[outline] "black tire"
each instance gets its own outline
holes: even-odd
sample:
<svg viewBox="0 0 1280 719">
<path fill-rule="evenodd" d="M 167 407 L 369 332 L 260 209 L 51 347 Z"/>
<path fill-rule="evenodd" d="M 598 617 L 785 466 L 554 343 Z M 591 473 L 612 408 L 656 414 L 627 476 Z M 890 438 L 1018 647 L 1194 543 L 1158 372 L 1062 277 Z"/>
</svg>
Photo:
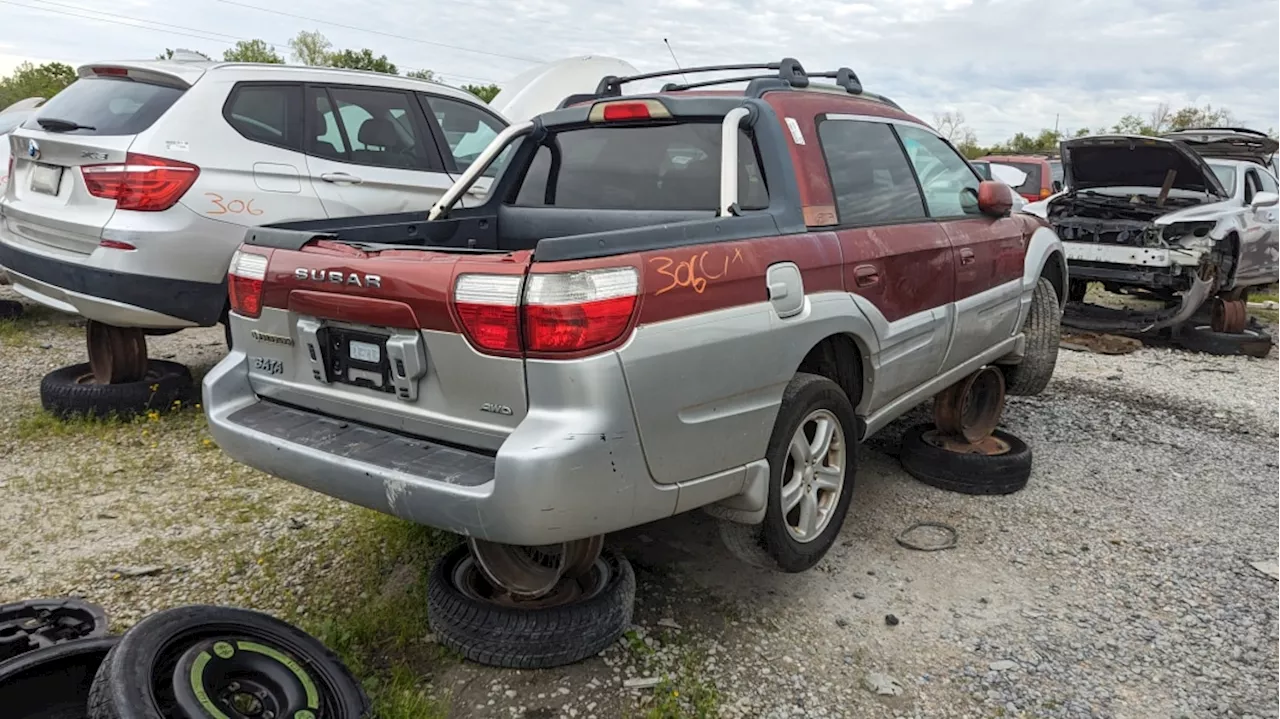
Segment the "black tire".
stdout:
<svg viewBox="0 0 1280 719">
<path fill-rule="evenodd" d="M 369 715 L 369 701 L 359 684 L 337 657 L 317 640 L 294 626 L 266 614 L 237 608 L 195 605 L 165 610 L 148 616 L 129 630 L 101 663 L 94 679 L 88 702 L 88 719 L 176 719 L 183 714 L 176 711 L 175 672 L 182 654 L 212 637 L 245 642 L 284 655 L 281 665 L 303 673 L 315 686 L 320 707 L 311 714 L 329 719 L 356 719 Z M 259 649 L 256 654 L 268 655 Z"/>
<path fill-rule="evenodd" d="M 102 607 L 74 598 L 57 598 L 53 599 L 36 599 L 0 605 L 0 662 L 43 647 L 107 635 L 108 626 L 106 614 Z"/>
<path fill-rule="evenodd" d="M 1270 335 L 1260 329 L 1246 328 L 1242 333 L 1232 333 L 1216 332 L 1206 325 L 1193 326 L 1189 325 L 1181 329 L 1179 343 L 1184 349 L 1208 354 L 1224 356 L 1243 355 L 1258 358 L 1265 358 L 1271 351 L 1274 342 Z"/>
<path fill-rule="evenodd" d="M 1012 365 L 1002 365 L 1007 394 L 1019 396 L 1032 396 L 1040 394 L 1046 387 L 1052 377 L 1056 364 L 1061 336 L 1061 307 L 1054 286 L 1047 278 L 1042 277 L 1037 280 L 1028 316 L 1023 331 L 1026 338 L 1025 354 L 1020 364 Z"/>
<path fill-rule="evenodd" d="M 924 439 L 924 433 L 935 429 L 931 423 L 910 428 L 901 439 L 900 460 L 905 470 L 921 482 L 945 490 L 972 495 L 1005 495 L 1021 490 L 1027 485 L 1032 469 L 1032 452 L 1027 444 L 1012 434 L 998 429 L 992 435 L 1010 446 L 1009 452 L 998 455 L 968 454 L 949 451 L 931 444 Z"/>
<path fill-rule="evenodd" d="M 84 719 L 93 680 L 96 672 L 111 648 L 119 642 L 119 637 L 101 637 L 74 641 L 42 648 L 0 663 L 0 713 L 6 719 Z"/>
<path fill-rule="evenodd" d="M 20 302 L 12 300 L 0 300 L 0 320 L 6 320 L 15 319 L 22 316 L 24 312 L 24 306 Z"/>
<path fill-rule="evenodd" d="M 137 382 L 101 385 L 82 382 L 83 378 L 91 375 L 88 363 L 74 365 L 55 370 L 42 379 L 40 387 L 41 402 L 45 410 L 60 418 L 77 416 L 130 418 L 151 410 L 163 412 L 190 401 L 194 393 L 194 383 L 190 370 L 181 364 L 160 360 L 148 360 L 147 378 Z"/>
<path fill-rule="evenodd" d="M 598 654 L 618 640 L 630 625 L 633 615 L 636 581 L 630 562 L 606 546 L 596 564 L 605 566 L 609 574 L 602 587 L 586 598 L 564 605 L 539 608 L 521 608 L 496 603 L 464 591 L 457 583 L 458 576 L 479 572 L 465 543 L 451 551 L 436 563 L 429 577 L 428 596 L 429 622 L 440 643 L 472 661 L 489 666 L 525 669 L 547 668 L 567 665 Z"/>
<path fill-rule="evenodd" d="M 806 571 L 822 559 L 838 536 L 848 511 L 852 496 L 857 466 L 856 418 L 852 404 L 840 386 L 826 377 L 799 372 L 787 386 L 769 443 L 766 456 L 770 469 L 768 504 L 763 522 L 757 525 L 747 525 L 724 519 L 717 520 L 722 541 L 736 557 L 754 566 L 791 573 Z M 783 475 L 786 469 L 792 439 L 807 415 L 822 408 L 834 414 L 839 423 L 847 453 L 843 483 L 828 524 L 813 541 L 801 542 L 791 536 L 782 506 Z"/>
</svg>

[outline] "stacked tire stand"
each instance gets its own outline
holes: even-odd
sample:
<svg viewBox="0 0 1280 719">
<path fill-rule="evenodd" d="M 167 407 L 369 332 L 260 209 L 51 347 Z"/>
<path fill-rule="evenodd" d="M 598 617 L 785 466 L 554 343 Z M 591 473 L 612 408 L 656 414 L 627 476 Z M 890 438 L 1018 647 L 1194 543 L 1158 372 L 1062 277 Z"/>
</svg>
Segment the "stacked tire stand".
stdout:
<svg viewBox="0 0 1280 719">
<path fill-rule="evenodd" d="M 1025 442 L 1008 432 L 998 429 L 1006 399 L 1004 373 L 996 367 L 986 366 L 935 396 L 933 408 L 934 423 L 916 426 L 906 432 L 901 442 L 900 459 L 905 470 L 919 481 L 942 489 L 972 495 L 1001 495 L 1015 492 L 1027 486 L 1032 466 L 1032 451 Z"/>
<path fill-rule="evenodd" d="M 266 614 L 235 608 L 196 605 L 174 608 L 149 615 L 121 636 L 109 636 L 106 615 L 100 607 L 73 598 L 29 601 L 0 606 L 0 711 L 5 719 L 357 719 L 371 715 L 368 698 L 344 664 L 321 643 L 294 626 Z"/>
</svg>

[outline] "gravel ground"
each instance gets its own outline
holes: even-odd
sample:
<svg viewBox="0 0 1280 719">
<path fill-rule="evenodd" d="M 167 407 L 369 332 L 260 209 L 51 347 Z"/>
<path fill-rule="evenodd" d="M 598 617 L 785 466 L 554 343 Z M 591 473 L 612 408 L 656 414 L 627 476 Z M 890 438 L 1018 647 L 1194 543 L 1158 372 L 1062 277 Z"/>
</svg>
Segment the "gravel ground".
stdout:
<svg viewBox="0 0 1280 719">
<path fill-rule="evenodd" d="M 612 537 L 632 560 L 640 582 L 635 629 L 601 657 L 557 671 L 504 672 L 444 659 L 421 664 L 422 689 L 458 717 L 851 717 L 1277 717 L 1277 584 L 1251 563 L 1277 560 L 1277 360 L 1213 357 L 1147 348 L 1122 357 L 1063 351 L 1054 381 L 1041 397 L 1011 401 L 1003 424 L 1033 446 L 1036 467 L 1029 488 L 1009 497 L 965 497 L 927 487 L 904 475 L 895 457 L 899 435 L 927 415 L 921 409 L 872 438 L 862 453 L 852 510 L 838 545 L 816 569 L 801 575 L 774 575 L 738 565 L 718 543 L 713 522 L 696 512 Z M 0 545 L 0 602 L 73 592 L 105 605 L 122 629 L 154 609 L 193 601 L 255 606 L 305 624 L 358 611 L 380 595 L 356 581 L 390 522 L 237 466 L 212 447 L 196 410 L 130 425 L 62 425 L 39 414 L 37 385 L 43 373 L 83 357 L 81 332 L 59 315 L 37 314 L 0 339 L 0 526 L 15 528 Z M 170 355 L 203 373 L 222 352 L 220 327 L 150 339 L 153 357 Z M 920 520 L 948 523 L 959 532 L 957 548 L 928 554 L 902 548 L 893 537 Z M 627 688 L 627 680 L 662 680 L 658 687 Z"/>
</svg>

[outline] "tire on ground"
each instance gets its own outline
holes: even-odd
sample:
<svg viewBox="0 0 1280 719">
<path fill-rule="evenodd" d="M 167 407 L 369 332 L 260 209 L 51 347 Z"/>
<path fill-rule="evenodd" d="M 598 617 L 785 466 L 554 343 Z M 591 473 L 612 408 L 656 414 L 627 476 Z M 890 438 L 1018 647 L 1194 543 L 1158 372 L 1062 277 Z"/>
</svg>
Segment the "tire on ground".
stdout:
<svg viewBox="0 0 1280 719">
<path fill-rule="evenodd" d="M 901 441 L 900 460 L 905 470 L 921 482 L 942 489 L 970 495 L 1000 495 L 1014 493 L 1027 485 L 1032 470 L 1032 452 L 1027 444 L 1015 436 L 1002 430 L 996 430 L 992 435 L 1010 446 L 1008 453 L 997 455 L 970 454 L 954 452 L 935 446 L 924 439 L 924 434 L 934 429 L 933 424 L 924 424 L 912 428 L 905 433 Z"/>
<path fill-rule="evenodd" d="M 1180 345 L 1187 350 L 1222 356 L 1243 355 L 1258 358 L 1265 358 L 1271 351 L 1273 343 L 1272 337 L 1262 329 L 1247 328 L 1241 333 L 1214 332 L 1208 325 L 1189 325 L 1182 328 L 1179 339 Z"/>
<path fill-rule="evenodd" d="M 1061 337 L 1061 309 L 1055 289 L 1047 278 L 1040 277 L 1034 290 L 1029 314 L 1023 329 L 1026 339 L 1025 353 L 1021 363 L 1014 365 L 1001 365 L 1008 395 L 1031 396 L 1041 393 L 1049 382 L 1055 369 Z"/>
<path fill-rule="evenodd" d="M 77 416 L 129 418 L 153 410 L 163 412 L 173 408 L 177 404 L 186 404 L 194 395 L 194 381 L 188 368 L 180 364 L 161 360 L 148 360 L 147 378 L 136 382 L 100 385 L 82 381 L 92 375 L 88 363 L 67 366 L 49 373 L 41 380 L 40 391 L 42 405 L 46 411 L 61 418 Z"/>
<path fill-rule="evenodd" d="M 618 640 L 630 625 L 633 615 L 636 581 L 631 565 L 625 558 L 607 547 L 602 551 L 599 561 L 609 568 L 609 576 L 604 586 L 588 598 L 560 606 L 521 608 L 501 605 L 474 597 L 460 590 L 455 581 L 460 562 L 471 561 L 468 547 L 464 544 L 445 555 L 433 568 L 428 581 L 428 614 L 430 625 L 441 644 L 460 653 L 467 659 L 489 666 L 529 669 L 562 666 L 596 655 Z"/>
<path fill-rule="evenodd" d="M 146 617 L 128 631 L 102 662 L 94 678 L 88 701 L 88 719 L 171 719 L 175 668 L 184 650 L 210 638 L 226 637 L 248 642 L 283 656 L 285 667 L 303 672 L 315 688 L 320 707 L 313 715 L 330 719 L 359 719 L 368 715 L 369 701 L 359 684 L 337 657 L 316 639 L 286 622 L 256 611 L 226 607 L 192 605 L 165 610 Z"/>
<path fill-rule="evenodd" d="M 84 717 L 95 673 L 108 652 L 119 641 L 118 637 L 81 638 L 80 640 L 43 647 L 0 663 L 0 714 L 7 719 L 79 719 Z"/>
<path fill-rule="evenodd" d="M 717 518 L 721 540 L 738 559 L 758 567 L 792 573 L 806 571 L 821 560 L 837 537 L 845 519 L 852 496 L 857 466 L 856 418 L 852 404 L 840 386 L 827 377 L 799 372 L 787 386 L 769 443 L 766 456 L 770 469 L 767 507 L 764 521 L 757 525 L 748 525 Z M 839 419 L 847 453 L 843 484 L 829 523 L 813 541 L 801 543 L 789 534 L 782 506 L 783 476 L 793 436 L 806 416 L 817 409 L 827 409 Z"/>
</svg>

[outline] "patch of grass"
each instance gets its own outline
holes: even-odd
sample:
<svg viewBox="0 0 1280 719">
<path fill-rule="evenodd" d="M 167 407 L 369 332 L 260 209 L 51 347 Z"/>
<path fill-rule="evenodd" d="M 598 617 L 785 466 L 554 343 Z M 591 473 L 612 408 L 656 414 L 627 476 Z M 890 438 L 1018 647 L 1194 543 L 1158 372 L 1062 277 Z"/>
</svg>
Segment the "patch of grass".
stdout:
<svg viewBox="0 0 1280 719">
<path fill-rule="evenodd" d="M 716 719 L 719 715 L 720 695 L 715 686 L 705 681 L 701 676 L 703 663 L 705 659 L 701 652 L 686 649 L 681 655 L 680 666 L 675 676 L 667 676 L 654 690 L 654 703 L 645 709 L 644 719 Z"/>
<path fill-rule="evenodd" d="M 32 407 L 19 418 L 12 430 L 14 438 L 24 441 L 35 441 L 49 439 L 63 439 L 74 436 L 85 436 L 107 441 L 117 441 L 129 438 L 144 438 L 150 443 L 154 443 L 158 437 L 180 430 L 204 430 L 208 424 L 200 404 L 184 406 L 176 401 L 174 406 L 163 412 L 156 410 L 128 419 L 123 419 L 113 415 L 105 417 L 79 416 L 59 418 L 38 407 Z"/>
<path fill-rule="evenodd" d="M 1275 302 L 1280 301 L 1280 285 L 1273 285 L 1250 292 L 1249 297 L 1249 301 L 1254 302 L 1260 302 L 1271 301 Z"/>
<path fill-rule="evenodd" d="M 20 317 L 0 320 L 0 346 L 26 347 L 34 342 L 36 333 L 47 329 L 61 333 L 84 332 L 81 328 L 72 324 L 77 320 L 67 315 L 39 305 L 26 305 L 24 312 Z"/>
<path fill-rule="evenodd" d="M 360 574 L 355 583 L 364 590 L 348 613 L 331 616 L 315 622 L 304 622 L 304 627 L 340 655 L 356 675 L 362 678 L 380 719 L 430 719 L 447 716 L 447 702 L 428 693 L 425 681 L 445 663 L 457 661 L 449 652 L 427 638 L 430 632 L 427 615 L 426 574 L 432 562 L 457 542 L 453 535 L 369 511 L 361 518 L 362 527 L 343 549 L 353 557 L 367 558 L 357 564 Z"/>
<path fill-rule="evenodd" d="M 1280 323 L 1280 310 L 1272 310 L 1261 308 L 1248 308 L 1248 313 L 1253 316 L 1264 322 L 1272 324 Z"/>
</svg>

